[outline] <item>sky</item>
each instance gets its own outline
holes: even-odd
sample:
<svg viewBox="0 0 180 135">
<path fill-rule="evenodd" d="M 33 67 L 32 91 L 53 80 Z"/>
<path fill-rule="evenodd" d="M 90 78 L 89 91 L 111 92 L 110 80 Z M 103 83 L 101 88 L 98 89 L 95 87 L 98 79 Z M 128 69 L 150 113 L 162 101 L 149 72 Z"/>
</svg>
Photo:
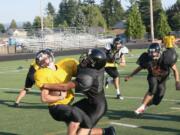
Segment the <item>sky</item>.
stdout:
<svg viewBox="0 0 180 135">
<path fill-rule="evenodd" d="M 24 22 L 28 21 L 33 22 L 35 16 L 39 16 L 41 15 L 40 4 L 41 2 L 43 14 L 45 15 L 45 10 L 47 6 L 48 2 L 51 2 L 55 9 L 58 10 L 59 4 L 62 1 L 60 0 L 1 0 L 0 9 L 0 23 L 6 24 L 4 23 L 9 23 L 13 20 L 11 19 L 15 19 L 16 22 Z M 163 7 L 166 8 L 170 7 L 170 6 L 176 2 L 176 0 L 162 0 Z M 122 5 L 126 10 L 129 5 L 127 1 L 129 0 L 121 0 L 122 4 Z M 100 3 L 100 0 L 94 0 L 98 3 Z"/>
</svg>

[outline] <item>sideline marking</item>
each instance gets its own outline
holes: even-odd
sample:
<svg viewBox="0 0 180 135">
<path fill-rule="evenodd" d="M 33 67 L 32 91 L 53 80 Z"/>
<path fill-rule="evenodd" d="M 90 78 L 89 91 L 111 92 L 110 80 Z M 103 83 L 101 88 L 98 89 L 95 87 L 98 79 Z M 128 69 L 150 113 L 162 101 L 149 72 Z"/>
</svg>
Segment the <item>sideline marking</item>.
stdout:
<svg viewBox="0 0 180 135">
<path fill-rule="evenodd" d="M 127 127 L 132 128 L 139 128 L 140 126 L 130 124 L 120 123 L 114 122 L 110 122 L 110 124 L 114 125 Z"/>
</svg>

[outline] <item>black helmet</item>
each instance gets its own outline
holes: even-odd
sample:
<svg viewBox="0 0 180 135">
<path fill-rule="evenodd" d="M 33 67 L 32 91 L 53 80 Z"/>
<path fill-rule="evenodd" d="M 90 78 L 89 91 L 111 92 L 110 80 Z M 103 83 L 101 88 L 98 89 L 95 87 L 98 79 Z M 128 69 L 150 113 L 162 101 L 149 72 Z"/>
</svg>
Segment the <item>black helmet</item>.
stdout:
<svg viewBox="0 0 180 135">
<path fill-rule="evenodd" d="M 161 48 L 159 44 L 160 43 L 154 43 L 150 44 L 150 45 L 148 49 L 148 51 L 149 57 L 150 55 L 151 57 L 153 52 L 157 52 L 159 55 L 160 57 L 161 52 Z"/>
<path fill-rule="evenodd" d="M 36 53 L 35 60 L 37 65 L 41 67 L 44 67 L 43 63 L 44 65 L 44 61 L 46 58 L 50 58 L 49 59 L 50 62 L 54 62 L 54 55 L 52 50 L 50 49 L 43 49 L 45 50 L 40 50 L 40 51 Z"/>
<path fill-rule="evenodd" d="M 122 38 L 117 37 L 113 40 L 113 44 L 118 44 L 116 43 L 122 44 L 124 42 L 120 39 Z"/>
<path fill-rule="evenodd" d="M 116 49 L 120 49 L 117 47 L 119 44 L 123 44 L 123 40 L 122 42 L 121 38 L 117 37 L 113 40 L 113 48 Z"/>
<path fill-rule="evenodd" d="M 80 56 L 79 63 L 80 61 L 80 66 L 83 67 L 87 67 L 96 69 L 100 69 L 104 67 L 106 63 L 106 55 L 104 51 L 97 49 L 88 49 L 90 50 L 86 53 Z"/>
</svg>

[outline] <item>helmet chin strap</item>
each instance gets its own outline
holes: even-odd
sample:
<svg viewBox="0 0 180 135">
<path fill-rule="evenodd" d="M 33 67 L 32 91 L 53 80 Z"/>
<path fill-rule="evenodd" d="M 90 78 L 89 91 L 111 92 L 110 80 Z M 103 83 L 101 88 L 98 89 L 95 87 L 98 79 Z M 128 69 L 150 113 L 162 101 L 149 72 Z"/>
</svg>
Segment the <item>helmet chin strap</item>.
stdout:
<svg viewBox="0 0 180 135">
<path fill-rule="evenodd" d="M 56 70 L 56 66 L 55 66 L 54 62 L 50 62 L 48 66 L 47 67 L 55 71 Z"/>
</svg>

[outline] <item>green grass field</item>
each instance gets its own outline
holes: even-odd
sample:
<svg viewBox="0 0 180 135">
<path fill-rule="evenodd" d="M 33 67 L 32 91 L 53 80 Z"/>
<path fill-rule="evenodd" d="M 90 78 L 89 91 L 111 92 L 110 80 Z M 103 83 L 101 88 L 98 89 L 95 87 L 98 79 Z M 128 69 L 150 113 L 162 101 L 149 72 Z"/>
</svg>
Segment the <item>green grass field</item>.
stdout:
<svg viewBox="0 0 180 135">
<path fill-rule="evenodd" d="M 97 125 L 97 127 L 106 127 L 110 125 L 116 126 L 117 135 L 180 135 L 180 91 L 175 91 L 175 83 L 172 74 L 167 82 L 167 89 L 166 94 L 163 100 L 160 105 L 151 107 L 147 109 L 144 115 L 137 117 L 133 112 L 141 103 L 142 98 L 147 89 L 146 75 L 146 71 L 142 71 L 128 82 L 124 82 L 124 76 L 131 72 L 136 66 L 135 62 L 139 54 L 146 50 L 132 50 L 128 56 L 126 57 L 127 61 L 127 66 L 124 68 L 120 68 L 121 80 L 121 90 L 125 98 L 123 101 L 115 99 L 115 89 L 111 86 L 105 90 L 107 96 L 108 106 L 108 110 L 105 116 L 101 119 Z M 24 84 L 24 80 L 29 66 L 32 60 L 20 60 L 17 61 L 0 62 L 0 135 L 66 135 L 66 125 L 62 122 L 58 122 L 52 119 L 48 112 L 47 105 L 41 103 L 39 94 L 39 90 L 35 87 L 29 93 L 22 101 L 20 108 L 13 108 L 12 106 L 20 88 L 22 88 Z M 177 64 L 180 71 L 180 63 L 178 60 Z M 76 101 L 80 98 L 77 94 Z M 180 48 L 176 51 L 180 54 Z M 65 56 L 68 57 L 79 57 L 77 56 Z M 63 58 L 61 57 L 57 57 L 56 60 Z"/>
</svg>

